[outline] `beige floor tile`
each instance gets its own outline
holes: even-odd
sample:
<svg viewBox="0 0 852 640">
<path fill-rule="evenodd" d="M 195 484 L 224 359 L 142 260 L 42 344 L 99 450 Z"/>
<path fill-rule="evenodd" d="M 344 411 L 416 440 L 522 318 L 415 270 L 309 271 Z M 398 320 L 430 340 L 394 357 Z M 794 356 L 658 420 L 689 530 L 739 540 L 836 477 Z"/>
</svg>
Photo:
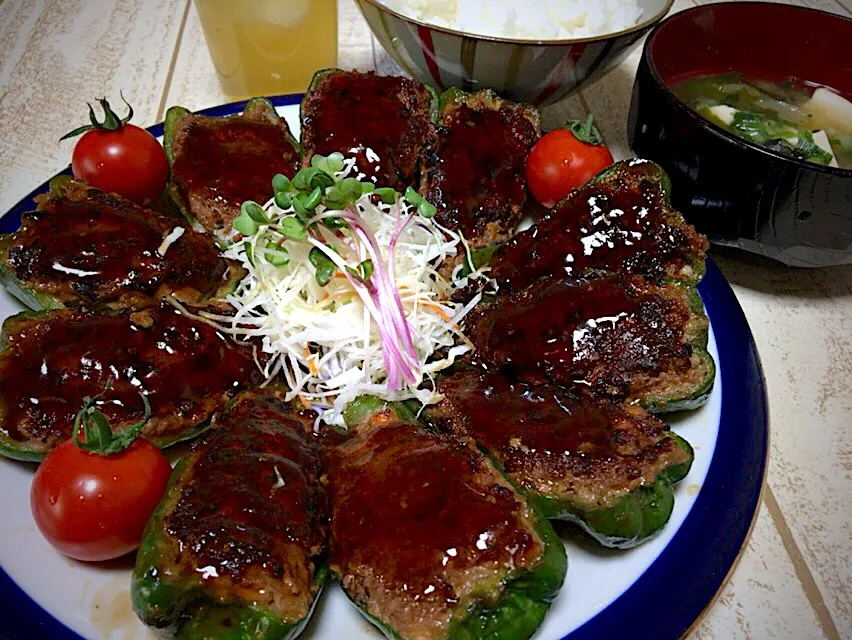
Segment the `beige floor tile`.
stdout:
<svg viewBox="0 0 852 640">
<path fill-rule="evenodd" d="M 782 540 L 766 507 L 761 506 L 751 540 L 728 584 L 723 590 L 715 604 L 689 636 L 690 640 L 717 640 L 787 638 L 799 640 L 813 640 L 827 638 L 800 582 L 790 558 L 783 550 Z M 689 588 L 686 581 L 683 588 Z"/>
<path fill-rule="evenodd" d="M 69 164 L 74 141 L 58 142 L 62 134 L 87 122 L 87 102 L 93 102 L 96 97 L 106 96 L 122 116 L 124 112 L 119 96 L 120 89 L 135 108 L 134 123 L 143 126 L 153 125 L 171 61 L 186 0 L 148 0 L 144 2 L 71 0 L 47 3 L 35 0 L 0 3 L 0 24 L 18 25 L 17 35 L 0 42 L 0 211 L 7 209 L 46 179 Z"/>
<path fill-rule="evenodd" d="M 847 311 L 852 294 L 852 266 L 813 270 L 791 269 L 731 250 L 715 251 L 717 261 L 735 290 L 751 326 L 761 357 L 770 397 L 771 459 L 768 479 L 787 522 L 842 637 L 852 637 L 852 531 L 848 525 L 852 520 L 852 318 Z"/>
</svg>

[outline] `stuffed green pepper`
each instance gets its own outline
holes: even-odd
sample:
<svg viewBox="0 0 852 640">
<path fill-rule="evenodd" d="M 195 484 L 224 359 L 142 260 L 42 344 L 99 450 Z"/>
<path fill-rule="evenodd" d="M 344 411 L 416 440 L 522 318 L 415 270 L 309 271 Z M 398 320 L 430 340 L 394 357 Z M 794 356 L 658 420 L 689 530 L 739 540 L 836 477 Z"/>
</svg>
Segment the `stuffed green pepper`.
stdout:
<svg viewBox="0 0 852 640">
<path fill-rule="evenodd" d="M 320 442 L 312 430 L 312 420 L 283 400 L 275 391 L 253 391 L 240 396 L 215 428 L 206 433 L 174 470 L 166 493 L 147 526 L 134 569 L 131 594 L 134 607 L 140 618 L 163 635 L 186 640 L 288 640 L 299 635 L 309 618 L 328 574 L 324 561 L 327 535 L 327 501 L 321 478 Z"/>
<path fill-rule="evenodd" d="M 324 445 L 332 519 L 329 563 L 349 598 L 388 638 L 428 640 L 527 639 L 536 631 L 562 584 L 566 569 L 565 549 L 549 523 L 523 499 L 469 438 L 431 433 L 400 410 L 364 397 L 355 400 L 345 416 L 350 428 L 346 435 L 329 434 Z"/>
<path fill-rule="evenodd" d="M 444 399 L 426 410 L 427 421 L 445 432 L 470 436 L 500 466 L 508 478 L 549 518 L 566 519 L 575 522 L 606 547 L 628 548 L 641 543 L 660 530 L 668 520 L 674 504 L 673 485 L 687 474 L 693 458 L 692 448 L 661 421 L 637 405 L 630 405 L 595 396 L 580 388 L 568 389 L 551 385 L 530 385 L 512 382 L 501 376 L 467 371 L 444 377 L 437 386 Z"/>
</svg>

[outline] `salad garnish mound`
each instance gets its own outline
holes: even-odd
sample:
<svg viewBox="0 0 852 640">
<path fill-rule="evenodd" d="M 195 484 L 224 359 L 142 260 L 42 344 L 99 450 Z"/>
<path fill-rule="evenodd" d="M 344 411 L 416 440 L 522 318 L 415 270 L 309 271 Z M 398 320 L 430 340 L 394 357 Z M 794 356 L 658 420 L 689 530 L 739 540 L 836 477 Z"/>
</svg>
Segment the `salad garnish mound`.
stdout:
<svg viewBox="0 0 852 640">
<path fill-rule="evenodd" d="M 475 269 L 463 236 L 434 221 L 435 207 L 409 186 L 403 194 L 351 176 L 356 173 L 355 160 L 334 152 L 330 156 L 313 155 L 310 167 L 302 168 L 291 180 L 280 174 L 273 178 L 274 197 L 263 205 L 245 201 L 236 220 L 225 256 L 240 262 L 249 273 L 227 300 L 235 309 L 233 316 L 203 312 L 199 315 L 239 341 L 258 340 L 265 357 L 255 357 L 268 382 L 281 375 L 290 389 L 288 399 L 297 399 L 318 413 L 317 422 L 344 427 L 342 411 L 358 395 L 369 394 L 391 401 L 417 400 L 424 406 L 441 400 L 434 388 L 434 376 L 473 348 L 462 332 L 461 322 L 481 299 L 481 292 L 465 303 L 451 300 L 454 291 L 476 279 L 488 280 L 487 268 Z M 448 279 L 438 272 L 444 260 L 463 256 Z"/>
</svg>

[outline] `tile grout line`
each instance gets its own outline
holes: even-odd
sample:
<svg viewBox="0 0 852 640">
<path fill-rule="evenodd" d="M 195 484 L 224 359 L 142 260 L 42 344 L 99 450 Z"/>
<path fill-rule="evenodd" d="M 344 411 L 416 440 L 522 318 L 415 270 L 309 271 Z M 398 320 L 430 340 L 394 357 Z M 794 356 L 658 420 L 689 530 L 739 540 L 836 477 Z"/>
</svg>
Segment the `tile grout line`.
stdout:
<svg viewBox="0 0 852 640">
<path fill-rule="evenodd" d="M 155 118 L 155 123 L 162 122 L 164 114 L 166 102 L 173 78 L 181 43 L 188 17 L 191 0 L 186 0 L 184 9 L 167 75 L 165 80 L 164 87 L 160 103 L 157 110 Z"/>
<path fill-rule="evenodd" d="M 806 596 L 815 613 L 823 631 L 830 640 L 841 640 L 840 635 L 818 586 L 797 543 L 769 484 L 767 483 L 763 498 L 764 503 L 778 530 L 782 543 L 792 562 L 796 576 L 802 585 Z"/>
</svg>

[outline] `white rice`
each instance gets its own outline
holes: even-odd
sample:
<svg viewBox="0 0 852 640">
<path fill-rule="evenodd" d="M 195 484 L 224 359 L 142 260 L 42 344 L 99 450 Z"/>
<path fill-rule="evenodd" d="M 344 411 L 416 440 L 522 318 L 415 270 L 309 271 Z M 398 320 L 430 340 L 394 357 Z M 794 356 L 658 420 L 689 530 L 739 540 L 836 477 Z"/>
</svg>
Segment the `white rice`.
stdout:
<svg viewBox="0 0 852 640">
<path fill-rule="evenodd" d="M 579 38 L 595 36 L 622 30 L 637 25 L 642 13 L 636 0 L 383 0 L 387 6 L 403 15 L 426 23 L 480 35 L 509 38 L 539 40 Z"/>
</svg>

